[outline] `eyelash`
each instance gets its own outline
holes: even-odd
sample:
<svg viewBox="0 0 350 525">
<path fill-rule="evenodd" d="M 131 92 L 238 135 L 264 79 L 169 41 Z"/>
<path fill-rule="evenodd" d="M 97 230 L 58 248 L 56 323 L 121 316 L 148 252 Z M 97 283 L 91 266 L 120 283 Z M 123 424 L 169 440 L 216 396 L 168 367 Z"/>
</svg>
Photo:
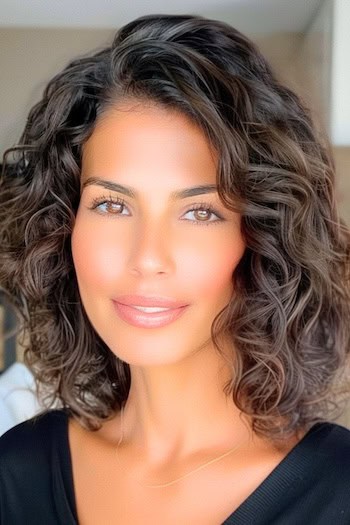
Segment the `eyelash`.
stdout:
<svg viewBox="0 0 350 525">
<path fill-rule="evenodd" d="M 215 215 L 218 217 L 218 220 L 210 221 L 188 221 L 194 223 L 195 225 L 199 225 L 208 226 L 214 224 L 218 224 L 224 220 L 222 216 L 210 205 L 201 201 L 200 203 L 194 205 L 189 209 L 185 212 L 187 213 L 191 211 L 202 210 Z M 109 204 L 119 205 L 122 206 L 126 206 L 126 201 L 119 197 L 113 198 L 110 196 L 101 196 L 93 199 L 91 206 L 89 206 L 89 210 L 95 210 L 99 205 L 108 203 Z M 99 214 L 105 215 L 105 213 L 98 211 Z"/>
</svg>

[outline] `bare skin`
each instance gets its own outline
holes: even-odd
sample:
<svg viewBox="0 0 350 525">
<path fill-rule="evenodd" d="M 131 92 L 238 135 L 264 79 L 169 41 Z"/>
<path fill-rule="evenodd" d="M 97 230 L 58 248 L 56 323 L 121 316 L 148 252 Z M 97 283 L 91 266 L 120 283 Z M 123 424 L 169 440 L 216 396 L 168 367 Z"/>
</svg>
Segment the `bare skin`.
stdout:
<svg viewBox="0 0 350 525">
<path fill-rule="evenodd" d="M 93 433 L 83 429 L 75 420 L 70 420 L 69 433 L 76 501 L 80 525 L 103 525 L 107 524 L 130 525 L 152 525 L 156 523 L 171 525 L 178 523 L 190 523 L 196 525 L 221 525 L 259 486 L 301 439 L 302 435 L 285 441 L 283 450 L 277 450 L 269 443 L 256 437 L 246 441 L 231 455 L 198 471 L 167 487 L 151 488 L 142 485 L 146 484 L 165 483 L 189 472 L 222 452 L 217 445 L 206 449 L 199 443 L 196 451 L 182 458 L 169 457 L 161 463 L 151 464 L 141 451 L 130 444 L 126 444 L 117 450 L 117 443 L 119 439 L 120 419 L 117 415 L 113 420 L 105 423 L 100 431 Z"/>
<path fill-rule="evenodd" d="M 81 298 L 91 323 L 113 353 L 129 364 L 131 373 L 131 387 L 124 414 L 124 436 L 117 459 L 115 451 L 120 433 L 120 414 L 105 423 L 99 432 L 89 433 L 71 419 L 69 431 L 78 514 L 82 525 L 116 523 L 120 524 L 185 523 L 208 525 L 221 523 L 263 480 L 297 442 L 301 436 L 289 440 L 282 452 L 251 434 L 249 418 L 242 418 L 239 409 L 223 394 L 223 386 L 232 375 L 235 350 L 229 341 L 223 339 L 222 348 L 227 360 L 216 352 L 210 337 L 210 327 L 214 318 L 229 301 L 234 291 L 232 275 L 245 250 L 245 244 L 240 228 L 240 216 L 224 207 L 216 192 L 174 200 L 170 194 L 176 190 L 215 183 L 217 159 L 202 132 L 183 115 L 157 107 L 129 101 L 108 111 L 98 122 L 83 150 L 81 199 L 72 236 L 72 250 Z M 166 295 L 190 305 L 183 316 L 169 325 L 151 329 L 131 326 L 116 315 L 112 299 L 121 294 Z M 137 483 L 167 483 L 237 445 L 242 445 L 236 452 L 170 487 L 155 489 L 144 488 Z M 132 187 L 138 193 L 134 199 L 94 183 L 86 183 L 91 177 Z M 197 213 L 192 207 L 200 202 L 213 207 L 215 213 Z M 124 199 L 125 205 L 104 203 L 117 197 Z M 100 204 L 92 210 L 93 199 L 99 199 Z"/>
</svg>

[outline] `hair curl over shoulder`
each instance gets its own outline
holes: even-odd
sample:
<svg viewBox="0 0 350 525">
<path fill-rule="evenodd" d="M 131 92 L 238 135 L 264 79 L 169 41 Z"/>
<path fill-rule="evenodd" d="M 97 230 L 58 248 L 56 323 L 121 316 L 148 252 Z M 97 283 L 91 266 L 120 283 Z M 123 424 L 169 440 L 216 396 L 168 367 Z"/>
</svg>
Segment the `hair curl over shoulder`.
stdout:
<svg viewBox="0 0 350 525">
<path fill-rule="evenodd" d="M 29 337 L 24 359 L 33 372 L 41 395 L 51 406 L 57 400 L 89 429 L 96 429 L 126 402 L 130 385 L 130 368 L 112 353 L 90 324 L 80 299 L 70 246 L 71 234 L 79 202 L 82 146 L 93 131 L 95 123 L 104 111 L 126 97 L 154 102 L 187 115 L 200 127 L 219 154 L 217 180 L 219 196 L 227 207 L 242 214 L 242 228 L 247 248 L 232 277 L 235 281 L 235 299 L 213 320 L 212 335 L 215 345 L 220 350 L 217 337 L 221 333 L 229 334 L 237 351 L 232 369 L 232 378 L 224 388 L 242 411 L 251 416 L 254 432 L 274 440 L 328 418 L 332 407 L 340 407 L 334 398 L 335 380 L 348 363 L 350 340 L 350 231 L 338 214 L 334 188 L 334 166 L 328 141 L 316 131 L 309 112 L 295 93 L 280 83 L 255 45 L 237 30 L 227 24 L 197 16 L 151 15 L 136 19 L 119 30 L 110 46 L 72 61 L 48 83 L 40 101 L 32 108 L 18 145 L 5 153 L 0 202 L 0 285 L 10 298 L 22 321 L 20 329 Z M 10 150 L 18 155 L 14 164 L 5 161 Z"/>
</svg>

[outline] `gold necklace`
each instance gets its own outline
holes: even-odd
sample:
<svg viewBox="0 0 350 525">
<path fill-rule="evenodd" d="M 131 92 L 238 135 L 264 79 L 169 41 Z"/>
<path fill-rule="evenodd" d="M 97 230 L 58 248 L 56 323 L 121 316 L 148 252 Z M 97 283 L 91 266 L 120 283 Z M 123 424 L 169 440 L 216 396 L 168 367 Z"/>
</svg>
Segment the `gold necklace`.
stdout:
<svg viewBox="0 0 350 525">
<path fill-rule="evenodd" d="M 156 488 L 165 487 L 174 484 L 188 476 L 221 459 L 227 456 L 236 450 L 240 447 L 247 442 L 247 439 L 229 450 L 225 453 L 207 462 L 193 470 L 178 478 L 169 482 L 162 484 L 143 484 L 136 480 L 138 484 L 143 487 L 152 488 Z M 121 410 L 121 435 L 118 443 L 116 449 L 116 455 L 120 465 L 120 460 L 118 455 L 118 451 L 123 439 L 124 435 L 123 417 L 124 413 L 124 406 Z"/>
</svg>

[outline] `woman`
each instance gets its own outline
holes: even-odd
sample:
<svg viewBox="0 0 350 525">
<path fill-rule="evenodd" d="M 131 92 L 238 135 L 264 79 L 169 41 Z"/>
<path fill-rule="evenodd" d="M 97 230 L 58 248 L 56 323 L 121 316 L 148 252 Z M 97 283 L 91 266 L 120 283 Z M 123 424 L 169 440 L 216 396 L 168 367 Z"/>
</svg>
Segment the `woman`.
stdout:
<svg viewBox="0 0 350 525">
<path fill-rule="evenodd" d="M 37 379 L 40 396 L 46 399 L 46 412 L 9 430 L 0 440 L 1 482 L 0 495 L 1 523 L 124 524 L 309 524 L 350 523 L 350 431 L 329 421 L 332 402 L 339 409 L 334 391 L 349 356 L 349 231 L 338 216 L 334 195 L 334 167 L 328 148 L 316 133 L 309 114 L 296 95 L 278 82 L 256 47 L 238 31 L 223 23 L 195 16 L 156 16 L 141 17 L 117 31 L 113 44 L 94 55 L 74 60 L 48 84 L 41 101 L 32 109 L 18 149 L 17 167 L 3 176 L 1 215 L 1 282 L 22 317 L 30 342 L 24 358 Z"/>
</svg>

